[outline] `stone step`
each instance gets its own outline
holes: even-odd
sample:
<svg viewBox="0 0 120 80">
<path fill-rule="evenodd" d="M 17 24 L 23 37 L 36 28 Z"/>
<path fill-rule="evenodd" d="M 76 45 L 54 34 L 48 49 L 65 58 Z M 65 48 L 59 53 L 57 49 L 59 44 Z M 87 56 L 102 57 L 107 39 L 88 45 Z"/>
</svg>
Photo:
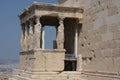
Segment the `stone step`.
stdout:
<svg viewBox="0 0 120 80">
<path fill-rule="evenodd" d="M 20 76 L 25 77 L 29 77 L 30 79 L 31 75 L 32 74 L 22 73 L 21 73 Z"/>
<path fill-rule="evenodd" d="M 55 75 L 32 75 L 33 80 L 34 79 L 41 80 L 82 80 L 80 75 L 75 76 L 77 75 L 61 75 L 57 74 Z"/>
<path fill-rule="evenodd" d="M 81 78 L 81 73 L 79 72 L 65 72 L 61 73 L 49 72 L 43 72 L 33 73 L 25 72 L 17 75 L 15 75 L 9 80 L 85 80 Z"/>
<path fill-rule="evenodd" d="M 14 75 L 12 79 L 13 80 L 32 80 L 30 78 L 17 75 Z"/>
<path fill-rule="evenodd" d="M 8 80 L 86 80 L 84 79 L 79 78 L 81 77 L 72 76 L 68 78 L 67 76 L 55 76 L 57 77 L 53 76 L 42 76 L 39 78 L 35 77 L 37 78 L 32 79 L 25 77 L 19 76 L 15 75 L 17 76 L 13 76 L 15 77 Z"/>
</svg>

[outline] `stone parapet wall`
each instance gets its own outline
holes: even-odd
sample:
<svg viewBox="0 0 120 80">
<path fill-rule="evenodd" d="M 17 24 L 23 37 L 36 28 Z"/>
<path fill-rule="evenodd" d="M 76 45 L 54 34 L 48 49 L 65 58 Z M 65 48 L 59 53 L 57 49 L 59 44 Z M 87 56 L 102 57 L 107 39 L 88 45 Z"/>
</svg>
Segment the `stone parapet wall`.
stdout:
<svg viewBox="0 0 120 80">
<path fill-rule="evenodd" d="M 52 72 L 57 71 L 63 71 L 64 70 L 64 66 L 65 54 L 65 50 L 38 50 L 40 51 L 35 51 L 35 55 L 34 55 L 36 59 L 34 64 L 34 68 L 33 71 L 38 71 L 36 72 L 41 71 L 43 72 L 54 71 Z"/>
<path fill-rule="evenodd" d="M 34 53 L 31 49 L 31 51 L 20 52 L 20 70 L 27 71 L 29 71 L 33 69 L 33 64 L 35 59 L 34 54 Z"/>
<path fill-rule="evenodd" d="M 62 71 L 64 70 L 64 66 L 65 54 L 64 55 L 65 51 L 66 50 L 30 50 L 32 51 L 21 52 L 20 55 L 20 69 L 26 71 L 34 71 L 41 72 L 48 71 L 46 72 L 50 71 L 54 71 L 52 72 L 57 71 Z"/>
</svg>

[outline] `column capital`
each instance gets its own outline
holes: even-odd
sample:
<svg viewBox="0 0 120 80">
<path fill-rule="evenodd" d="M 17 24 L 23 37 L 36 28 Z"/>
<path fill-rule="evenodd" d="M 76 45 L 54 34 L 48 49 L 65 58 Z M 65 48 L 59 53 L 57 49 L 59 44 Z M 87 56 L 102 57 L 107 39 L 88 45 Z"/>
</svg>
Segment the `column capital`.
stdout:
<svg viewBox="0 0 120 80">
<path fill-rule="evenodd" d="M 35 15 L 35 18 L 41 18 L 43 16 L 41 15 Z"/>
<path fill-rule="evenodd" d="M 83 19 L 81 18 L 77 19 L 80 21 L 77 22 L 82 23 L 83 23 Z"/>
<path fill-rule="evenodd" d="M 60 17 L 58 18 L 59 20 L 59 24 L 63 24 L 63 22 L 65 18 L 66 17 Z"/>
<path fill-rule="evenodd" d="M 26 27 L 26 22 L 24 23 L 23 24 L 22 22 L 21 27 Z"/>
<path fill-rule="evenodd" d="M 22 31 L 24 32 L 25 30 L 25 26 L 21 26 Z"/>
<path fill-rule="evenodd" d="M 62 16 L 59 16 L 58 19 L 60 20 L 64 20 L 66 18 Z"/>
<path fill-rule="evenodd" d="M 62 21 L 66 18 L 64 17 L 58 17 L 59 22 L 60 21 Z"/>
<path fill-rule="evenodd" d="M 30 27 L 33 26 L 33 20 L 31 18 L 29 21 L 29 25 Z"/>
<path fill-rule="evenodd" d="M 26 21 L 25 26 L 25 27 L 29 27 L 29 21 Z"/>
<path fill-rule="evenodd" d="M 35 19 L 36 25 L 41 24 L 40 21 L 40 17 L 42 16 L 35 16 Z"/>
</svg>

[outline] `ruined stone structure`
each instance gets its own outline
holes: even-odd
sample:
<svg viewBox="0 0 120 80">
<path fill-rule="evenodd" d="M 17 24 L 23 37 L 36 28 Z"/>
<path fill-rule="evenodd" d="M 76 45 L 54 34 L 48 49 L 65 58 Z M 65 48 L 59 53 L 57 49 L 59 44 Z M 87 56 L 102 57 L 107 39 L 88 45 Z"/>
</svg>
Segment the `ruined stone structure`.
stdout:
<svg viewBox="0 0 120 80">
<path fill-rule="evenodd" d="M 11 77 L 11 80 L 120 80 L 120 4 L 119 6 L 120 2 L 119 0 L 59 0 L 60 5 L 45 4 L 37 3 L 33 3 L 30 7 L 25 9 L 19 16 L 21 21 L 22 30 L 21 37 L 21 42 L 20 63 L 20 69 L 15 76 L 14 74 L 12 79 Z M 56 30 L 56 38 L 55 43 L 56 45 L 53 50 L 48 50 L 44 48 L 44 35 L 45 37 L 44 26 L 47 25 L 55 26 Z"/>
</svg>

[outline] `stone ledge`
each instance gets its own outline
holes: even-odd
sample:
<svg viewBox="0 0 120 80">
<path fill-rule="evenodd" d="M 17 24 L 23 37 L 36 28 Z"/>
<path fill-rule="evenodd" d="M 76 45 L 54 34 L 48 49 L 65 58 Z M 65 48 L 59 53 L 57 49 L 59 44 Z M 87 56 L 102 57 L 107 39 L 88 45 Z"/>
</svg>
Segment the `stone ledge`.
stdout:
<svg viewBox="0 0 120 80">
<path fill-rule="evenodd" d="M 116 72 L 101 72 L 95 71 L 97 72 L 89 71 L 82 71 L 81 73 L 82 75 L 86 75 L 89 76 L 87 75 L 92 76 L 96 76 L 100 77 L 113 78 L 120 79 L 120 74 Z"/>
<path fill-rule="evenodd" d="M 82 79 L 81 78 L 81 72 L 71 71 L 67 71 L 63 72 L 27 72 L 23 74 L 26 75 L 24 74 L 29 75 L 31 76 L 23 76 L 22 74 L 20 75 L 14 75 L 12 79 L 11 77 L 10 80 L 84 80 Z"/>
</svg>

